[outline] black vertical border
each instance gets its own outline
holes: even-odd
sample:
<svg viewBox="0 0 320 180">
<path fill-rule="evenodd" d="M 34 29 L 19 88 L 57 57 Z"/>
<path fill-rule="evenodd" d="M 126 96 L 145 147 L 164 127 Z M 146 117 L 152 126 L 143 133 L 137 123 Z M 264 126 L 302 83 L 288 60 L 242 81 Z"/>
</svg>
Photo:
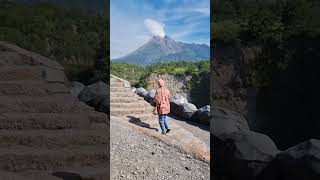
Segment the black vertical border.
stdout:
<svg viewBox="0 0 320 180">
<path fill-rule="evenodd" d="M 214 39 L 213 36 L 214 36 L 213 32 L 214 10 L 214 0 L 210 0 L 210 94 L 210 107 L 213 107 L 213 100 L 212 96 L 213 90 L 213 83 L 214 77 L 213 73 L 214 55 L 214 48 L 215 46 L 213 40 Z M 214 111 L 210 110 L 210 179 L 214 179 L 214 152 L 213 154 L 214 146 L 213 137 L 214 137 L 212 133 L 213 125 L 213 112 Z"/>
<path fill-rule="evenodd" d="M 107 82 L 106 82 L 108 86 L 110 87 L 110 44 L 110 0 L 104 0 L 103 2 L 103 6 L 105 7 L 104 11 L 105 11 L 107 17 L 107 21 L 104 27 L 105 35 L 106 41 L 107 44 L 105 45 L 106 49 L 105 48 L 106 57 L 105 61 L 106 66 L 105 71 L 107 71 L 106 74 Z M 107 174 L 110 176 L 106 178 L 109 179 L 110 179 L 111 173 L 110 175 L 111 163 L 111 153 L 110 142 L 111 144 L 110 138 L 111 134 L 110 133 L 110 88 L 109 88 L 107 94 L 107 117 L 108 117 L 107 121 L 108 127 L 107 125 L 108 140 L 109 144 L 107 146 L 108 159 L 107 170 Z"/>
</svg>

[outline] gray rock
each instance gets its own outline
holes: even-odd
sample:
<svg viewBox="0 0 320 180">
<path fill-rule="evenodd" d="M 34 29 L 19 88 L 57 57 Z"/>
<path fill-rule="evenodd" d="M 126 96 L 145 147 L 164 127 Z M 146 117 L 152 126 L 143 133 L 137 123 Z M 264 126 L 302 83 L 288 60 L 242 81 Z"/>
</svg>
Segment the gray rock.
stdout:
<svg viewBox="0 0 320 180">
<path fill-rule="evenodd" d="M 234 141 L 236 149 L 235 154 L 235 158 L 242 160 L 251 161 L 255 161 L 268 162 L 272 161 L 275 157 L 280 151 L 272 140 L 271 138 L 266 135 L 252 131 L 244 131 L 241 139 L 235 139 Z"/>
<path fill-rule="evenodd" d="M 78 97 L 81 91 L 84 89 L 85 85 L 82 84 L 82 83 L 75 81 L 74 81 L 70 83 L 71 87 L 71 95 L 74 97 Z"/>
<path fill-rule="evenodd" d="M 137 88 L 135 92 L 137 94 L 140 96 L 145 97 L 143 98 L 147 97 L 148 93 L 148 91 L 142 87 L 138 88 Z"/>
<path fill-rule="evenodd" d="M 154 96 L 155 98 L 156 90 L 153 89 L 149 91 L 147 96 L 147 100 L 151 105 L 155 105 Z"/>
<path fill-rule="evenodd" d="M 300 179 L 317 180 L 320 178 L 320 140 L 310 139 L 310 140 L 303 142 L 284 151 L 278 154 L 276 158 L 271 162 L 267 168 L 265 168 L 263 172 L 259 174 L 258 179 L 265 180 L 269 179 L 280 180 L 279 176 L 283 180 L 293 180 L 291 179 L 298 180 Z"/>
<path fill-rule="evenodd" d="M 210 128 L 210 132 L 212 133 L 218 138 L 222 140 L 235 139 L 241 138 L 243 132 L 249 131 L 250 130 L 248 124 L 246 120 L 241 114 L 224 108 L 218 107 L 211 107 L 211 114 L 212 116 L 210 124 L 211 124 Z"/>
<path fill-rule="evenodd" d="M 191 118 L 194 122 L 195 121 L 205 124 L 210 124 L 210 106 L 208 105 L 206 106 L 205 106 L 197 110 Z"/>
<path fill-rule="evenodd" d="M 134 87 L 131 89 L 131 90 L 134 94 L 137 88 Z"/>
<path fill-rule="evenodd" d="M 190 120 L 193 114 L 197 111 L 197 107 L 193 104 L 189 103 L 184 103 L 184 105 L 183 103 L 181 107 L 182 109 L 182 113 L 181 111 L 180 117 L 181 117 L 187 120 Z"/>
<path fill-rule="evenodd" d="M 80 100 L 86 103 L 90 106 L 94 107 L 97 111 L 109 113 L 108 112 L 109 107 L 108 109 L 109 96 L 108 91 L 109 93 L 109 87 L 106 83 L 102 82 L 97 82 L 86 87 L 81 91 L 78 97 Z"/>
<path fill-rule="evenodd" d="M 188 103 L 187 99 L 182 96 L 178 95 L 173 95 L 175 96 L 171 96 L 170 99 L 170 103 L 174 104 L 178 106 L 179 106 L 185 103 Z"/>
<path fill-rule="evenodd" d="M 216 173 L 222 176 L 232 178 L 236 177 L 242 179 L 256 180 L 258 175 L 263 172 L 274 159 L 280 152 L 272 140 L 268 136 L 258 133 L 251 131 L 243 132 L 242 139 L 236 139 L 238 140 L 231 139 L 223 141 L 215 137 L 213 138 L 215 150 L 215 156 L 219 158 L 216 161 Z"/>
<path fill-rule="evenodd" d="M 187 99 L 182 96 L 178 95 L 175 95 L 170 97 L 170 109 L 171 113 L 175 115 L 180 117 L 180 116 L 182 113 L 182 106 L 184 103 L 188 103 Z"/>
<path fill-rule="evenodd" d="M 236 177 L 240 179 L 248 179 L 253 180 L 268 166 L 281 151 L 277 147 L 273 141 L 268 136 L 250 130 L 246 121 L 241 114 L 222 108 L 213 107 L 212 109 L 211 131 L 215 149 L 215 156 L 220 158 L 216 161 L 216 173 L 219 175 L 231 178 Z"/>
<path fill-rule="evenodd" d="M 148 96 L 153 99 L 154 99 L 156 92 L 157 91 L 153 89 L 149 91 Z"/>
</svg>

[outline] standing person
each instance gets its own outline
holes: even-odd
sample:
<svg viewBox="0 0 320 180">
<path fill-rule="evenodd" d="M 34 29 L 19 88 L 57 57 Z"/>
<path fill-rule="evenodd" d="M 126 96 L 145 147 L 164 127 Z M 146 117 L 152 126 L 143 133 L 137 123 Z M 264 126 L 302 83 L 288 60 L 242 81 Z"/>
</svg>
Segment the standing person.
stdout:
<svg viewBox="0 0 320 180">
<path fill-rule="evenodd" d="M 155 101 L 158 113 L 159 119 L 159 123 L 163 134 L 169 133 L 170 131 L 168 124 L 167 115 L 168 114 L 170 113 L 170 102 L 169 100 L 170 96 L 170 92 L 165 86 L 165 82 L 161 79 L 158 80 L 158 84 L 159 88 L 156 91 L 155 97 Z"/>
</svg>

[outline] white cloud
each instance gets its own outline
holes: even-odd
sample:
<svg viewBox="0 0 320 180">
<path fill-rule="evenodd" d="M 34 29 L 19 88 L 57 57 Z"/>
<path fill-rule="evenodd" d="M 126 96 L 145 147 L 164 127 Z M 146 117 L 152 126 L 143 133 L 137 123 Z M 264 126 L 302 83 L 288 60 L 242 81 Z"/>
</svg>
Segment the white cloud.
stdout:
<svg viewBox="0 0 320 180">
<path fill-rule="evenodd" d="M 210 0 L 165 0 L 165 5 L 159 8 L 147 3 L 142 3 L 138 5 L 135 1 L 113 0 L 111 3 L 111 13 L 110 38 L 110 51 L 112 59 L 126 55 L 135 50 L 145 43 L 154 35 L 164 36 L 166 34 L 176 40 L 186 42 L 202 43 L 209 44 L 210 38 L 206 38 L 198 35 L 194 36 L 193 34 L 201 34 L 209 33 L 209 19 L 208 21 L 208 25 L 203 26 L 204 22 L 203 19 L 208 19 L 210 12 Z M 123 3 L 126 4 L 124 9 Z"/>
<path fill-rule="evenodd" d="M 143 23 L 140 19 L 134 18 L 135 17 L 130 18 L 124 14 L 120 13 L 115 13 L 117 12 L 121 12 L 116 8 L 112 8 L 111 11 L 112 16 L 110 19 L 110 53 L 111 59 L 113 59 L 121 57 L 133 51 L 143 44 L 148 41 L 151 37 L 145 30 L 145 28 Z"/>
<path fill-rule="evenodd" d="M 204 7 L 206 8 L 197 8 L 191 9 L 195 12 L 197 12 L 205 16 L 210 16 L 210 8 L 208 7 Z"/>
<path fill-rule="evenodd" d="M 164 25 L 152 19 L 151 19 L 147 18 L 149 19 L 144 19 L 144 23 L 147 29 L 154 35 L 163 37 L 165 36 Z"/>
</svg>

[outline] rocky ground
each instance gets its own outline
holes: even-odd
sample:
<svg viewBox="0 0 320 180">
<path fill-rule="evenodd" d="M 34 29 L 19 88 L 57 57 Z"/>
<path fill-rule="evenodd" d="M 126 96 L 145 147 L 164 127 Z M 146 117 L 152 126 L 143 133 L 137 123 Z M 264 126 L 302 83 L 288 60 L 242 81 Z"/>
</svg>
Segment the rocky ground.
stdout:
<svg viewBox="0 0 320 180">
<path fill-rule="evenodd" d="M 159 180 L 172 179 L 178 180 L 197 179 L 209 179 L 210 169 L 209 163 L 191 158 L 191 156 L 184 153 L 172 146 L 163 143 L 157 139 L 148 136 L 137 131 L 131 127 L 120 123 L 115 123 L 111 121 L 110 125 L 111 135 L 111 161 L 112 165 L 111 170 L 111 179 L 144 179 L 151 180 L 155 179 Z"/>
</svg>

